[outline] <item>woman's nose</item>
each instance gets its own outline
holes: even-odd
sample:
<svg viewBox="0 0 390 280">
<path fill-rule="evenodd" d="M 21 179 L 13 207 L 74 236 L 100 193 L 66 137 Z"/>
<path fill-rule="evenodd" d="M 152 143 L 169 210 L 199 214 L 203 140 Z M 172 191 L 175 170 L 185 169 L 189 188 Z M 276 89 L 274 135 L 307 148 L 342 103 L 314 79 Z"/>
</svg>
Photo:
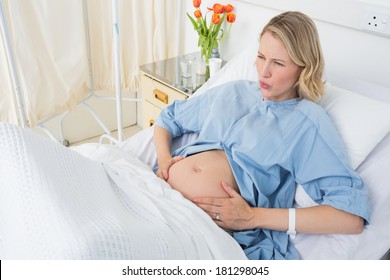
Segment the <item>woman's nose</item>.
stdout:
<svg viewBox="0 0 390 280">
<path fill-rule="evenodd" d="M 266 63 L 264 63 L 260 68 L 260 75 L 263 77 L 267 78 L 271 76 L 271 72 L 268 64 Z"/>
</svg>

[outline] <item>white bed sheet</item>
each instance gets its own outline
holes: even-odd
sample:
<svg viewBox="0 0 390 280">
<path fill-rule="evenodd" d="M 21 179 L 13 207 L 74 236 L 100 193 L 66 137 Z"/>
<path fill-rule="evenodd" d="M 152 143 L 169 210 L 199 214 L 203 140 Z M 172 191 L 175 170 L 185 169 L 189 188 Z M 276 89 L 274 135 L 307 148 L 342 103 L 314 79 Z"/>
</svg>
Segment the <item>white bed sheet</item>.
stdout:
<svg viewBox="0 0 390 280">
<path fill-rule="evenodd" d="M 156 177 L 150 168 L 129 153 L 125 153 L 114 146 L 95 145 L 80 147 L 77 152 L 22 128 L 7 124 L 0 124 L 0 175 L 0 259 L 247 259 L 241 249 L 231 236 L 214 224 L 210 217 L 192 203 L 185 199 L 165 182 Z M 79 153 L 84 153 L 88 158 Z"/>
</svg>

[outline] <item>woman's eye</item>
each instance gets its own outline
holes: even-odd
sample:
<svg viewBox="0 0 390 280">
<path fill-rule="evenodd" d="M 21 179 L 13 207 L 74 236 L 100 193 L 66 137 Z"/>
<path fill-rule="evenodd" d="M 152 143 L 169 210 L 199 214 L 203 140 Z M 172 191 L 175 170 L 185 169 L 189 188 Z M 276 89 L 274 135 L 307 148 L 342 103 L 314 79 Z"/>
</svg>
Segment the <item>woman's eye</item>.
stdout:
<svg viewBox="0 0 390 280">
<path fill-rule="evenodd" d="M 284 67 L 284 64 L 280 62 L 275 62 L 275 65 L 276 63 L 279 67 L 280 66 Z"/>
</svg>

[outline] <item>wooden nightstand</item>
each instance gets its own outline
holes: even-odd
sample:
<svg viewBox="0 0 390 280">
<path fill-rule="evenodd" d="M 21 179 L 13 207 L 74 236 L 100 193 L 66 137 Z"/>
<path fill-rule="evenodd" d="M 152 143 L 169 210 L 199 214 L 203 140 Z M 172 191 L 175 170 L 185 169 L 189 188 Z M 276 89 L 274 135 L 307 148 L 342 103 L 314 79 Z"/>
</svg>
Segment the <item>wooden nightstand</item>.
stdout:
<svg viewBox="0 0 390 280">
<path fill-rule="evenodd" d="M 192 76 L 187 78 L 182 77 L 180 67 L 180 56 L 140 66 L 141 80 L 140 90 L 143 101 L 142 111 L 142 127 L 147 128 L 153 125 L 161 110 L 175 100 L 187 99 L 192 94 L 202 85 L 205 83 L 209 75 L 199 75 L 194 72 Z M 196 60 L 200 60 L 200 54 L 196 53 L 190 55 L 196 56 Z"/>
</svg>

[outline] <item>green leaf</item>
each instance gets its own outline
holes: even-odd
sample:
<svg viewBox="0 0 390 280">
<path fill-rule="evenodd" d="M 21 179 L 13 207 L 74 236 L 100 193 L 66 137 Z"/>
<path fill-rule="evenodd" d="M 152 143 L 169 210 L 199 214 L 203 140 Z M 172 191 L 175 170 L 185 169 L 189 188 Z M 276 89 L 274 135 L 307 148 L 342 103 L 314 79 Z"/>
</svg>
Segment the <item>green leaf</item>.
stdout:
<svg viewBox="0 0 390 280">
<path fill-rule="evenodd" d="M 193 25 L 194 28 L 197 32 L 198 29 L 198 25 L 196 21 L 187 13 L 189 12 L 186 13 L 188 17 Z"/>
<path fill-rule="evenodd" d="M 204 43 L 204 41 L 208 38 L 203 35 L 200 35 L 198 39 L 198 46 L 202 46 Z"/>
</svg>

